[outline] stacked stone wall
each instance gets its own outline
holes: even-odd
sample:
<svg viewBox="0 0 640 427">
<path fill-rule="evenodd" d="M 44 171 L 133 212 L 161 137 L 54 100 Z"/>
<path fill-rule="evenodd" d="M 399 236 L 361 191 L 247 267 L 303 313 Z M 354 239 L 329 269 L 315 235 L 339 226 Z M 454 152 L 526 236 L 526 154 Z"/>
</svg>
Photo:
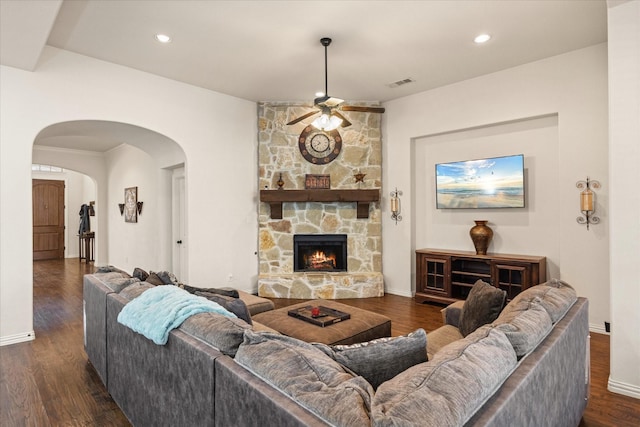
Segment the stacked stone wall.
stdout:
<svg viewBox="0 0 640 427">
<path fill-rule="evenodd" d="M 294 298 L 323 298 L 327 299 L 381 296 L 384 291 L 382 272 L 382 243 L 380 202 L 370 204 L 369 219 L 357 219 L 355 203 L 331 202 L 288 203 L 284 202 L 282 219 L 271 219 L 269 203 L 260 203 L 259 216 L 259 296 Z M 259 189 L 278 189 L 277 181 L 282 177 L 285 189 L 304 189 L 306 174 L 330 174 L 331 189 L 381 189 L 382 162 L 380 114 L 354 112 L 344 113 L 353 125 L 339 129 L 342 139 L 342 149 L 337 158 L 328 164 L 318 165 L 306 161 L 301 154 L 298 145 L 298 138 L 312 118 L 291 126 L 286 125 L 289 121 L 312 110 L 313 106 L 270 103 L 261 103 L 258 110 L 259 150 Z M 293 234 L 334 234 L 348 235 L 348 271 L 339 273 L 323 272 L 293 272 Z M 365 174 L 363 182 L 356 182 L 354 175 L 358 173 Z"/>
</svg>

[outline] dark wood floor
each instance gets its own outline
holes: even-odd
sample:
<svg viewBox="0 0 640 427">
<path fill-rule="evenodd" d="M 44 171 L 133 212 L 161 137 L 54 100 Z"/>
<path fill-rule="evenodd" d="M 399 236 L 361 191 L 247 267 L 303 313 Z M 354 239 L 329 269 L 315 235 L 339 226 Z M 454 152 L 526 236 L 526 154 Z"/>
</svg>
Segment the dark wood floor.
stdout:
<svg viewBox="0 0 640 427">
<path fill-rule="evenodd" d="M 72 258 L 62 261 L 38 261 L 34 263 L 34 317 L 35 341 L 0 347 L 0 426 L 129 426 L 128 422 L 108 394 L 88 360 L 83 348 L 82 303 L 82 275 L 92 271 L 93 267 Z M 591 397 L 581 425 L 585 427 L 606 426 L 640 426 L 640 400 L 608 392 L 606 387 L 609 374 L 609 336 L 592 333 L 591 345 L 592 375 Z M 392 335 L 405 334 L 422 326 L 427 332 L 442 325 L 440 306 L 415 304 L 410 298 L 387 295 L 385 297 L 362 300 L 341 300 L 341 302 L 383 314 L 392 318 Z M 289 305 L 299 300 L 275 300 L 277 307 Z"/>
</svg>

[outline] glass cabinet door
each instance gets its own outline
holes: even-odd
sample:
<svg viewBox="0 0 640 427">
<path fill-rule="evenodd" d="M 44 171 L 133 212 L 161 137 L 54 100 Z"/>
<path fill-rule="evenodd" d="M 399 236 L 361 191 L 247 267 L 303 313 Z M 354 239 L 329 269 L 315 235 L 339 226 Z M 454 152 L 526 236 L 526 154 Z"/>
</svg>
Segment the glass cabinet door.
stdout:
<svg viewBox="0 0 640 427">
<path fill-rule="evenodd" d="M 427 256 L 420 256 L 419 261 L 420 281 L 422 285 L 421 292 L 435 292 L 444 294 L 448 294 L 448 288 L 449 260 Z"/>
</svg>

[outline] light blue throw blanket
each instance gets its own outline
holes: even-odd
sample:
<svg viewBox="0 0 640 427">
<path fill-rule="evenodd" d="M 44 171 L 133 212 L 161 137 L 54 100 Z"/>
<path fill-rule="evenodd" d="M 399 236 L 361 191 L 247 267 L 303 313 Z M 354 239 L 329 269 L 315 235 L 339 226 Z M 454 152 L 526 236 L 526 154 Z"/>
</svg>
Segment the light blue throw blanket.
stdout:
<svg viewBox="0 0 640 427">
<path fill-rule="evenodd" d="M 164 345 L 168 341 L 168 337 L 171 330 L 181 325 L 184 320 L 193 315 L 205 312 L 214 312 L 229 317 L 237 317 L 236 315 L 228 311 L 218 304 L 203 297 L 193 295 L 182 289 L 171 285 L 164 285 L 149 289 L 144 292 L 138 297 L 126 304 L 117 317 L 118 322 L 143 335 L 158 345 Z"/>
</svg>

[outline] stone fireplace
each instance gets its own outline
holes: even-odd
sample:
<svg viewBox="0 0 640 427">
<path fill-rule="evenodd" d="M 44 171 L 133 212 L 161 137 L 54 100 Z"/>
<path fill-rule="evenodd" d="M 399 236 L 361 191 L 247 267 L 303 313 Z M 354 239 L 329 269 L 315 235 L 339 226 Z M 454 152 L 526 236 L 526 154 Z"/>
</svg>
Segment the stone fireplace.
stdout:
<svg viewBox="0 0 640 427">
<path fill-rule="evenodd" d="M 330 299 L 383 296 L 381 216 L 379 200 L 364 204 L 357 200 L 352 202 L 340 197 L 327 201 L 322 197 L 308 197 L 307 201 L 261 202 L 259 210 L 259 265 L 258 292 L 260 296 L 309 299 Z M 285 125 L 292 119 L 311 111 L 312 106 L 271 103 L 260 103 L 258 115 L 259 135 L 259 187 L 262 192 L 279 192 L 283 194 L 290 190 L 305 190 L 305 178 L 307 174 L 330 175 L 330 190 L 368 191 L 379 194 L 381 185 L 381 161 L 380 114 L 355 112 L 349 112 L 348 118 L 352 125 L 339 131 L 342 138 L 342 151 L 332 162 L 325 164 L 314 164 L 305 160 L 300 151 L 298 140 L 309 119 L 292 126 Z M 356 182 L 355 174 L 365 174 L 363 182 Z M 280 178 L 285 183 L 280 191 L 278 184 Z M 328 190 L 307 190 L 312 193 Z"/>
</svg>

